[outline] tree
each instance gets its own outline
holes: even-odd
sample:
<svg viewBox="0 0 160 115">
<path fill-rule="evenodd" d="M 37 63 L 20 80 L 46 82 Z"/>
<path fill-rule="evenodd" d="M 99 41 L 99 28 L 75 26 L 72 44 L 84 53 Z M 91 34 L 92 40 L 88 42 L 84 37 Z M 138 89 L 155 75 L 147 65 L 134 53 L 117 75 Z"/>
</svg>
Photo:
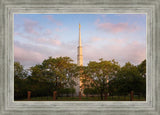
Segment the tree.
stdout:
<svg viewBox="0 0 160 115">
<path fill-rule="evenodd" d="M 133 65 L 129 62 L 125 64 L 117 73 L 115 78 L 110 81 L 110 85 L 109 83 L 110 89 L 111 89 L 113 93 L 121 95 L 126 95 L 132 91 L 136 92 L 134 93 L 140 93 L 138 92 L 144 93 L 145 89 L 145 80 L 141 75 L 141 74 L 138 69 L 137 66 L 135 66 Z"/>
<path fill-rule="evenodd" d="M 23 79 L 27 77 L 28 73 L 26 70 L 24 70 L 23 66 L 19 63 L 21 62 L 14 62 L 14 77 L 17 77 Z"/>
<path fill-rule="evenodd" d="M 25 97 L 27 90 L 26 81 L 27 76 L 28 78 L 28 71 L 26 71 L 20 63 L 21 62 L 14 62 L 14 92 L 15 98 L 21 98 Z"/>
<path fill-rule="evenodd" d="M 146 78 L 146 59 L 143 61 L 137 66 L 139 71 L 141 75 L 141 76 Z"/>
<path fill-rule="evenodd" d="M 97 90 L 93 88 L 85 88 L 83 92 L 88 98 L 89 93 L 91 95 L 93 95 L 98 94 Z"/>
<path fill-rule="evenodd" d="M 145 97 L 146 93 L 146 59 L 143 61 L 137 66 L 139 71 L 142 78 L 141 92 Z"/>
<path fill-rule="evenodd" d="M 60 95 L 64 95 L 64 94 L 68 96 L 71 94 L 75 93 L 75 88 L 63 88 L 62 90 L 62 87 L 59 91 Z M 73 96 L 72 95 L 72 97 L 73 97 Z"/>
<path fill-rule="evenodd" d="M 49 57 L 49 58 L 44 60 L 41 65 L 37 65 L 33 67 L 31 67 L 32 79 L 36 80 L 40 82 L 47 82 L 52 85 L 50 85 L 49 84 L 48 89 L 58 91 L 61 89 L 63 89 L 68 87 L 73 88 L 76 84 L 74 80 L 74 79 L 77 75 L 76 76 L 77 72 L 76 73 L 77 68 L 76 64 L 73 64 L 72 62 L 73 60 L 71 58 L 67 57 L 61 57 L 55 58 Z"/>
<path fill-rule="evenodd" d="M 86 87 L 88 85 L 87 89 L 88 88 L 92 88 L 96 89 L 99 94 L 100 94 L 101 98 L 102 101 L 103 99 L 103 95 L 107 94 L 108 92 L 108 81 L 114 77 L 115 77 L 115 75 L 120 67 L 118 64 L 119 63 L 114 61 L 116 60 L 108 61 L 104 61 L 103 59 L 99 59 L 100 62 L 91 61 L 91 63 L 90 61 L 87 67 L 85 67 L 83 72 L 84 76 L 86 76 L 90 82 L 88 83 L 85 82 L 87 81 L 83 79 L 82 81 Z"/>
</svg>

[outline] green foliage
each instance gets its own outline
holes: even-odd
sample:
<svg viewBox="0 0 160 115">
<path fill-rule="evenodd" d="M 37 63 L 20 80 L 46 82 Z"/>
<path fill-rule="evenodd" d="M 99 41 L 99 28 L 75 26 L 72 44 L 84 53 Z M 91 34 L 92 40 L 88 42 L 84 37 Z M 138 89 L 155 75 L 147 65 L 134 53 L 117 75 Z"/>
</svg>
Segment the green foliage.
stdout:
<svg viewBox="0 0 160 115">
<path fill-rule="evenodd" d="M 15 95 L 21 95 L 19 91 L 23 91 L 22 94 L 26 96 L 27 92 L 27 91 L 31 91 L 33 93 L 30 95 L 35 96 L 42 96 L 53 95 L 53 91 L 58 91 L 67 87 L 70 89 L 64 89 L 69 93 L 73 93 L 76 91 L 73 88 L 76 84 L 75 80 L 78 74 L 78 70 L 77 65 L 72 63 L 72 59 L 71 59 L 68 57 L 61 57 L 55 58 L 49 57 L 49 58 L 44 60 L 42 63 L 43 64 L 36 65 L 30 68 L 31 75 L 29 76 L 23 68 L 23 67 L 19 62 L 15 62 Z M 27 78 L 26 76 L 27 74 Z M 23 88 L 25 89 L 22 89 Z"/>
<path fill-rule="evenodd" d="M 119 67 L 118 62 L 115 62 L 115 60 L 109 61 L 105 61 L 102 59 L 100 59 L 99 62 L 97 62 L 93 61 L 89 62 L 88 66 L 84 68 L 83 75 L 84 73 L 84 79 L 82 79 L 82 80 L 84 87 L 88 88 L 92 88 L 96 89 L 99 94 L 101 95 L 101 99 L 103 100 L 103 95 L 105 95 L 108 91 L 108 81 L 114 77 L 119 69 L 120 69 L 120 65 Z M 86 81 L 86 77 L 88 78 Z"/>
<path fill-rule="evenodd" d="M 15 98 L 21 98 L 25 96 L 26 96 L 27 87 L 26 80 L 27 82 L 26 78 L 28 77 L 28 72 L 25 70 L 24 69 L 22 65 L 18 62 L 15 62 L 14 65 L 14 88 Z"/>
<path fill-rule="evenodd" d="M 44 60 L 41 65 L 37 65 L 33 67 L 31 67 L 32 76 L 32 80 L 33 79 L 37 81 L 41 82 L 41 81 L 50 83 L 54 84 L 54 90 L 58 91 L 61 88 L 68 87 L 72 87 L 76 85 L 74 80 L 73 78 L 77 76 L 77 68 L 76 64 L 70 63 L 73 61 L 68 57 L 61 57 L 55 58 L 49 57 L 49 59 Z"/>
<path fill-rule="evenodd" d="M 85 88 L 83 92 L 84 94 L 88 96 L 89 95 L 93 95 L 98 94 L 97 90 L 93 88 Z"/>
<path fill-rule="evenodd" d="M 88 98 L 88 95 L 99 95 L 101 96 L 101 100 L 103 100 L 103 96 L 107 94 L 115 96 L 116 95 L 127 95 L 132 91 L 134 91 L 134 94 L 141 95 L 145 96 L 146 92 L 146 60 L 142 61 L 139 65 L 135 66 L 129 62 L 127 63 L 122 67 L 120 67 L 118 63 L 114 60 L 108 61 L 101 59 L 100 58 L 99 62 L 93 61 L 89 62 L 87 66 L 78 66 L 74 64 L 72 59 L 68 57 L 59 57 L 55 58 L 49 57 L 50 58 L 43 60 L 42 64 L 36 65 L 30 68 L 30 76 L 28 73 L 19 62 L 15 62 L 14 65 L 14 89 L 15 99 L 26 98 L 27 96 L 27 91 L 31 91 L 31 96 L 36 97 L 48 96 L 52 96 L 53 95 L 53 91 L 57 91 L 58 95 L 59 96 L 64 95 L 68 95 L 66 96 L 72 95 L 72 98 L 75 91 L 74 87 L 77 85 L 75 81 L 79 76 L 82 83 L 81 89 L 82 88 L 84 89 L 83 92 Z"/>
<path fill-rule="evenodd" d="M 140 73 L 142 77 L 146 77 L 146 60 L 145 60 L 141 62 L 142 63 L 137 66 Z"/>
<path fill-rule="evenodd" d="M 14 77 L 16 77 L 17 79 L 17 77 L 21 79 L 26 78 L 28 74 L 29 73 L 25 70 L 24 69 L 22 65 L 21 66 L 19 62 L 14 62 Z"/>
<path fill-rule="evenodd" d="M 61 95 L 67 94 L 65 95 L 67 95 L 76 93 L 75 92 L 75 88 L 62 88 L 64 89 L 60 89 L 58 93 Z"/>
<path fill-rule="evenodd" d="M 146 87 L 146 80 L 143 76 L 142 78 L 142 73 L 140 73 L 140 71 L 138 69 L 139 65 L 138 67 L 133 65 L 132 64 L 128 62 L 129 63 L 127 63 L 117 72 L 116 77 L 109 82 L 109 89 L 111 94 L 116 95 L 126 95 L 130 93 L 132 91 L 134 91 L 134 94 L 138 93 L 136 94 L 143 93 L 141 94 L 145 95 Z"/>
</svg>

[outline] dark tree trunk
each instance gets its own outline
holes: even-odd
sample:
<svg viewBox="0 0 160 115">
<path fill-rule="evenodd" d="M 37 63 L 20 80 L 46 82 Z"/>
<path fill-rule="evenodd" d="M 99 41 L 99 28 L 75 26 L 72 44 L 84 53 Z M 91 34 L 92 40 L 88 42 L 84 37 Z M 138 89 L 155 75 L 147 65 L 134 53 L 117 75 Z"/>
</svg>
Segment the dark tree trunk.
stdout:
<svg viewBox="0 0 160 115">
<path fill-rule="evenodd" d="M 55 88 L 57 92 L 57 85 L 58 87 L 57 83 L 58 79 L 57 81 L 57 76 L 56 79 L 56 88 Z M 58 99 L 58 96 L 56 94 L 56 99 Z"/>
<path fill-rule="evenodd" d="M 100 93 L 101 99 L 102 101 L 103 99 L 103 93 L 102 92 Z"/>
</svg>

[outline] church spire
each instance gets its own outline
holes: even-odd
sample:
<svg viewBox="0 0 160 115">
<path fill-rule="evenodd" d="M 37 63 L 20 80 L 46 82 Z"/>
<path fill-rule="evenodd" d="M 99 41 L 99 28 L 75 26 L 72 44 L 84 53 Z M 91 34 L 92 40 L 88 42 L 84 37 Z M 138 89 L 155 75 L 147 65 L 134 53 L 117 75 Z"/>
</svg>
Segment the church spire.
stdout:
<svg viewBox="0 0 160 115">
<path fill-rule="evenodd" d="M 79 46 L 81 46 L 81 25 L 79 23 Z"/>
<path fill-rule="evenodd" d="M 81 38 L 81 25 L 79 23 L 79 40 L 78 49 L 77 62 L 78 67 L 79 66 L 83 66 L 83 58 L 82 51 Z"/>
</svg>

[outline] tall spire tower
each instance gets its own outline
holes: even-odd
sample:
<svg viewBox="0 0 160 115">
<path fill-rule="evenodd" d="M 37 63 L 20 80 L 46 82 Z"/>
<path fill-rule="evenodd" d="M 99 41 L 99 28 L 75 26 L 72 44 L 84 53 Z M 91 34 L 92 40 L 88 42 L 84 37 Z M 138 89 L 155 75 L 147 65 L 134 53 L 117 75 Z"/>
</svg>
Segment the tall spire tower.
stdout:
<svg viewBox="0 0 160 115">
<path fill-rule="evenodd" d="M 79 23 L 79 40 L 78 44 L 79 42 L 78 46 L 77 50 L 78 49 L 77 62 L 78 67 L 79 66 L 83 66 L 83 58 L 82 51 L 81 38 L 81 25 Z"/>
<path fill-rule="evenodd" d="M 77 50 L 78 51 L 77 54 L 78 52 L 77 57 L 77 65 L 79 66 L 83 66 L 83 58 L 82 51 L 81 38 L 81 26 L 79 23 L 79 38 Z M 80 82 L 80 78 L 76 78 L 75 80 L 77 84 L 75 87 L 76 91 L 76 96 L 79 96 L 79 93 L 81 90 L 80 86 L 83 84 Z"/>
</svg>

